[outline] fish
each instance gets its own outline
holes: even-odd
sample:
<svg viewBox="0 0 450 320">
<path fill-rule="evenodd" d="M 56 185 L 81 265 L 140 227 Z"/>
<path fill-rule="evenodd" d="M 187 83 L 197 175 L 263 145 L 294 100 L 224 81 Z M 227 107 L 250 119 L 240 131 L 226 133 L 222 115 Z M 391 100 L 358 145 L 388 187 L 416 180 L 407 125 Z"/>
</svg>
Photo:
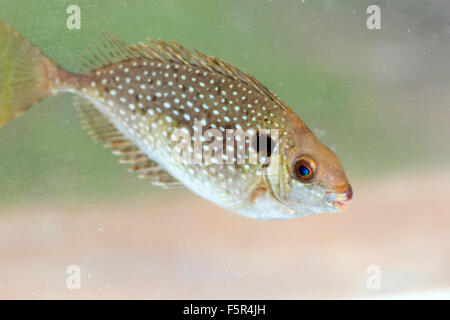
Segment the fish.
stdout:
<svg viewBox="0 0 450 320">
<path fill-rule="evenodd" d="M 103 144 L 120 157 L 119 162 L 129 164 L 129 170 L 163 188 L 185 188 L 223 208 L 249 218 L 267 220 L 296 218 L 316 213 L 342 211 L 354 195 L 341 163 L 333 151 L 322 144 L 302 120 L 284 101 L 249 74 L 218 58 L 206 55 L 196 50 L 189 50 L 174 41 L 150 40 L 130 45 L 111 33 L 104 31 L 82 60 L 79 70 L 67 70 L 60 66 L 4 22 L 0 22 L 0 127 L 45 99 L 62 92 L 70 92 L 77 97 L 75 104 L 85 131 L 95 141 Z"/>
</svg>

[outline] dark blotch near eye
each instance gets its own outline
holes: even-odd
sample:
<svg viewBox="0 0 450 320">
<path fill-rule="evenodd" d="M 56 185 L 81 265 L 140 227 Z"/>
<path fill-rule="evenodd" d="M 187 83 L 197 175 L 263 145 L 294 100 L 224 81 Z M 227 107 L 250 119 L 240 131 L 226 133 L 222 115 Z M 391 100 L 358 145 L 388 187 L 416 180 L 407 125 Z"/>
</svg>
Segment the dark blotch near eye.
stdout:
<svg viewBox="0 0 450 320">
<path fill-rule="evenodd" d="M 275 147 L 275 143 L 271 138 L 270 136 L 264 133 L 259 133 L 253 138 L 252 148 L 258 152 L 260 154 L 264 156 L 270 157 L 272 154 Z"/>
</svg>

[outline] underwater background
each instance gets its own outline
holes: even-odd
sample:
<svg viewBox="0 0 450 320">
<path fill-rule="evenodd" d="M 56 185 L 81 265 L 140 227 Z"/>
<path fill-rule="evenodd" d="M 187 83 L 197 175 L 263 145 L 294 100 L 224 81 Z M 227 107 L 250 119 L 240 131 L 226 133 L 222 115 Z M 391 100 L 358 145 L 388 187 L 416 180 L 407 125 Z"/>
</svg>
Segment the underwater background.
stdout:
<svg viewBox="0 0 450 320">
<path fill-rule="evenodd" d="M 222 59 L 251 74 L 287 102 L 322 141 L 336 152 L 346 170 L 354 191 L 354 198 L 343 213 L 314 215 L 287 221 L 262 221 L 252 220 L 227 212 L 186 190 L 162 190 L 128 172 L 108 150 L 90 140 L 81 129 L 70 93 L 49 98 L 0 129 L 0 298 L 113 298 L 294 299 L 307 298 L 450 297 L 450 142 L 450 3 L 442 1 L 232 0 L 102 1 L 0 1 L 0 17 L 56 62 L 69 70 L 77 71 L 88 46 L 106 29 L 130 44 L 150 38 L 176 41 L 184 46 Z M 79 264 L 82 275 L 81 290 L 68 290 L 66 267 Z M 366 8 L 373 3 L 381 8 L 381 30 L 368 30 Z M 81 30 L 69 30 L 66 26 L 69 5 L 78 5 L 81 10 Z M 368 284 L 370 265 L 381 269 L 381 288 L 373 289 Z"/>
</svg>

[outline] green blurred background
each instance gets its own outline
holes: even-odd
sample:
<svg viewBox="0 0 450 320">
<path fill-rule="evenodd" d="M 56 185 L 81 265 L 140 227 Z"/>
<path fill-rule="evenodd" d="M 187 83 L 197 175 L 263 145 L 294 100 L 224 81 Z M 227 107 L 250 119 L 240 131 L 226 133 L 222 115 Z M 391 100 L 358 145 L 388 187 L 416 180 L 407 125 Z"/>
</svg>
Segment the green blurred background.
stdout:
<svg viewBox="0 0 450 320">
<path fill-rule="evenodd" d="M 449 5 L 436 1 L 433 7 L 418 1 L 304 1 L 298 0 L 256 1 L 237 0 L 217 1 L 47 1 L 43 2 L 25 1 L 15 2 L 0 0 L 0 18 L 11 25 L 54 60 L 70 70 L 77 70 L 81 55 L 102 30 L 111 31 L 130 44 L 149 38 L 173 39 L 187 47 L 222 58 L 254 76 L 284 99 L 325 143 L 335 150 L 349 172 L 350 180 L 387 179 L 395 170 L 410 170 L 413 176 L 448 164 L 450 131 L 448 127 L 449 116 L 448 99 L 449 61 L 448 57 L 450 32 L 448 21 Z M 126 171 L 108 151 L 90 141 L 80 129 L 70 94 L 54 96 L 0 129 L 0 184 L 1 206 L 13 203 L 33 201 L 96 201 L 100 198 L 121 200 L 136 197 L 144 200 L 159 191 Z M 367 5 L 376 3 L 382 8 L 382 30 L 368 30 L 365 25 Z M 75 3 L 81 7 L 81 30 L 67 30 L 66 25 L 66 7 Z"/>
</svg>

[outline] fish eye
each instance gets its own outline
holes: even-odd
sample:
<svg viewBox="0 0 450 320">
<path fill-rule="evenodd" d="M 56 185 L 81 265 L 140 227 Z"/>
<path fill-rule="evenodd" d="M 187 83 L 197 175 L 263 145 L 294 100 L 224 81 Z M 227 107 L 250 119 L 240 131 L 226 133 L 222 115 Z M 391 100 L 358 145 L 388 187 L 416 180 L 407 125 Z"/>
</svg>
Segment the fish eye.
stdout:
<svg viewBox="0 0 450 320">
<path fill-rule="evenodd" d="M 309 181 L 315 176 L 316 170 L 316 166 L 314 162 L 310 157 L 305 155 L 300 156 L 294 160 L 293 165 L 293 172 L 295 177 L 300 180 L 304 182 Z"/>
</svg>

